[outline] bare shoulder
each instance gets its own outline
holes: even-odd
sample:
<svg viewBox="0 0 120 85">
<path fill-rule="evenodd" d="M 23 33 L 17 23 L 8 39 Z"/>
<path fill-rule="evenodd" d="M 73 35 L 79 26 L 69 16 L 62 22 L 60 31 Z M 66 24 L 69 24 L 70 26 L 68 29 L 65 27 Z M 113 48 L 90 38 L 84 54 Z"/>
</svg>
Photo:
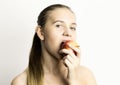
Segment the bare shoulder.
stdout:
<svg viewBox="0 0 120 85">
<path fill-rule="evenodd" d="M 84 79 L 84 80 L 86 84 L 87 85 L 97 85 L 95 77 L 92 71 L 88 68 L 84 66 L 80 66 L 80 73 Z"/>
<path fill-rule="evenodd" d="M 17 76 L 12 80 L 11 85 L 27 85 L 26 81 L 27 83 L 27 75 L 25 70 L 24 72 L 23 72 Z"/>
</svg>

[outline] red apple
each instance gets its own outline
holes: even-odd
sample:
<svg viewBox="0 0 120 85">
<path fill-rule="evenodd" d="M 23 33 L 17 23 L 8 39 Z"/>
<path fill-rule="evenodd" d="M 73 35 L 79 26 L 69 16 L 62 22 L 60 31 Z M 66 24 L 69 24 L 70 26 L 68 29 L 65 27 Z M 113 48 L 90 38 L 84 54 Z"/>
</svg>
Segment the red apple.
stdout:
<svg viewBox="0 0 120 85">
<path fill-rule="evenodd" d="M 69 47 L 69 45 L 72 46 L 79 48 L 79 45 L 74 41 L 68 40 L 70 41 L 67 41 L 63 42 L 62 46 L 60 47 L 63 49 L 72 50 L 76 56 L 76 52 L 72 49 Z"/>
</svg>

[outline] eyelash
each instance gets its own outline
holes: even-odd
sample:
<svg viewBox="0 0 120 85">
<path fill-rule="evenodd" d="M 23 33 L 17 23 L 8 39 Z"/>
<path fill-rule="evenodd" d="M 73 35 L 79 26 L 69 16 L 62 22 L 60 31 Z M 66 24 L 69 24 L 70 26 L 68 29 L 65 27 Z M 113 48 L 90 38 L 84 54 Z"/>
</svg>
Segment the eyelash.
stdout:
<svg viewBox="0 0 120 85">
<path fill-rule="evenodd" d="M 56 26 L 57 28 L 64 27 L 62 25 L 57 24 Z M 76 28 L 74 27 L 70 27 L 71 30 L 76 30 Z"/>
<path fill-rule="evenodd" d="M 60 27 L 62 25 L 56 25 L 56 27 Z"/>
<path fill-rule="evenodd" d="M 57 24 L 56 26 L 57 28 L 64 27 L 62 25 Z"/>
<path fill-rule="evenodd" d="M 74 27 L 69 27 L 71 28 L 69 29 L 76 30 L 76 28 Z"/>
</svg>

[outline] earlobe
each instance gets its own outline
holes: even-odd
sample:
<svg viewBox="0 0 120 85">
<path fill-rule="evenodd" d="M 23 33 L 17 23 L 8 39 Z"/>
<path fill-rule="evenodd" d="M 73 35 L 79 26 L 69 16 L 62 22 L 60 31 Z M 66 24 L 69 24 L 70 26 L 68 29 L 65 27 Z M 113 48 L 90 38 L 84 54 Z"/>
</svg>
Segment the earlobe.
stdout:
<svg viewBox="0 0 120 85">
<path fill-rule="evenodd" d="M 42 40 L 44 40 L 44 34 L 42 30 L 41 26 L 37 26 L 35 31 L 36 31 L 38 37 Z"/>
</svg>

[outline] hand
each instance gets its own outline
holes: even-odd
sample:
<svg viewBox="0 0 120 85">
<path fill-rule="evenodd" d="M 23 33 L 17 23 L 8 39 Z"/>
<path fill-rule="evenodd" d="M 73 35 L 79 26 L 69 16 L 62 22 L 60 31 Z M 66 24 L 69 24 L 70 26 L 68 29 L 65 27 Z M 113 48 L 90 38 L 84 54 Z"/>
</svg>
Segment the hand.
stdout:
<svg viewBox="0 0 120 85">
<path fill-rule="evenodd" d="M 79 75 L 78 75 L 80 71 L 79 72 L 80 62 L 80 49 L 76 47 L 72 46 L 69 45 L 69 46 L 72 50 L 71 50 L 63 49 L 62 48 L 61 53 L 64 53 L 68 55 L 64 56 L 64 59 L 63 57 L 65 65 L 68 67 L 68 74 L 67 78 L 69 85 L 80 85 L 79 82 L 80 82 L 79 79 Z M 76 53 L 76 55 L 72 52 L 73 49 Z"/>
</svg>

